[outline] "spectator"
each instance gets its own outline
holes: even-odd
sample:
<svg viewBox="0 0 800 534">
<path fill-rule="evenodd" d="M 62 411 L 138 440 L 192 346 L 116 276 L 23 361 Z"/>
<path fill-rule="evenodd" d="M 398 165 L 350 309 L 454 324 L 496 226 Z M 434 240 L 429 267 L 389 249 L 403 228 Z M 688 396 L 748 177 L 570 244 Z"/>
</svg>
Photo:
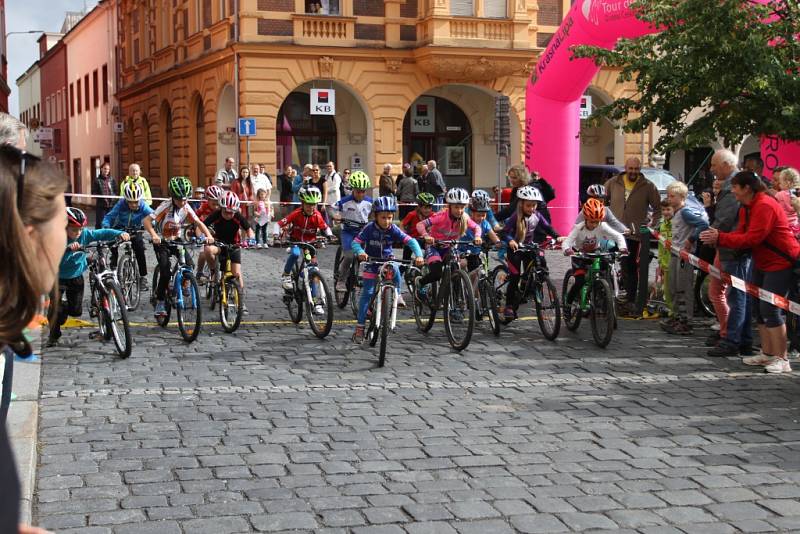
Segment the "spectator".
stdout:
<svg viewBox="0 0 800 534">
<path fill-rule="evenodd" d="M 400 204 L 399 209 L 399 216 L 402 221 L 408 213 L 414 210 L 414 206 L 408 205 L 416 202 L 416 198 L 420 191 L 418 185 L 417 180 L 413 177 L 411 165 L 407 163 L 403 165 L 403 173 L 397 183 L 397 196 Z"/>
<path fill-rule="evenodd" d="M 522 187 L 528 185 L 530 180 L 527 170 L 524 165 L 521 164 L 510 167 L 507 171 L 507 177 L 511 186 L 511 190 L 507 205 L 506 205 L 499 210 L 496 216 L 497 221 L 503 224 L 512 214 L 516 213 L 517 203 L 517 191 Z M 496 197 L 500 198 L 501 193 L 499 187 L 494 187 L 493 191 Z"/>
<path fill-rule="evenodd" d="M 95 198 L 95 228 L 98 229 L 102 227 L 102 222 L 106 214 L 118 201 L 117 188 L 116 180 L 111 175 L 111 166 L 109 162 L 104 162 L 101 167 L 99 175 L 93 180 L 91 189 L 92 195 L 106 197 L 104 198 Z"/>
<path fill-rule="evenodd" d="M 342 175 L 342 197 L 348 196 L 348 195 L 352 194 L 352 190 L 349 184 L 349 178 L 351 174 L 351 169 L 344 169 Z"/>
<path fill-rule="evenodd" d="M 292 203 L 293 197 L 292 183 L 298 172 L 291 165 L 287 165 L 283 174 L 279 174 L 277 178 L 278 182 L 279 196 L 279 201 L 281 204 L 281 214 L 287 213 L 285 209 L 287 206 L 282 203 Z M 291 205 L 287 207 L 291 210 Z"/>
<path fill-rule="evenodd" d="M 397 192 L 395 180 L 392 175 L 392 165 L 388 163 L 383 166 L 383 171 L 378 180 L 379 194 L 378 192 L 378 197 L 389 196 L 395 197 Z"/>
<path fill-rule="evenodd" d="M 341 175 L 336 171 L 334 161 L 329 161 L 326 165 L 325 181 L 328 185 L 328 202 L 330 206 L 328 207 L 329 216 L 332 215 L 332 207 L 341 200 L 343 191 L 344 191 Z"/>
<path fill-rule="evenodd" d="M 436 199 L 436 204 L 441 205 L 444 203 L 444 196 L 447 188 L 442 175 L 437 166 L 437 162 L 434 160 L 429 160 L 427 164 L 428 174 L 426 177 L 427 182 L 427 187 L 426 191 L 434 195 Z"/>
<path fill-rule="evenodd" d="M 313 165 L 309 164 L 305 164 L 303 170 L 302 174 L 295 175 L 292 185 L 293 199 L 291 200 L 295 203 L 299 204 L 300 202 L 298 194 L 299 190 L 310 182 L 310 178 L 313 172 Z"/>
<path fill-rule="evenodd" d="M 638 259 L 640 246 L 639 237 L 639 228 L 648 222 L 648 211 L 652 209 L 653 215 L 652 227 L 657 227 L 661 215 L 660 210 L 661 197 L 655 184 L 644 177 L 641 172 L 641 161 L 637 158 L 631 158 L 626 161 L 625 172 L 610 179 L 605 183 L 611 209 L 617 218 L 627 227 L 631 229 L 631 234 L 626 239 L 629 255 L 622 259 L 623 283 L 625 287 L 628 313 L 635 313 L 636 307 L 636 299 L 639 281 Z"/>
<path fill-rule="evenodd" d="M 700 199 L 704 207 L 709 220 L 709 224 L 713 224 L 715 219 L 716 199 L 718 195 L 722 184 L 722 180 L 713 180 L 711 184 L 711 189 L 705 190 L 700 195 Z M 696 254 L 699 258 L 711 264 L 714 264 L 717 252 L 715 248 L 699 241 Z M 699 298 L 703 290 L 702 287 L 708 274 L 703 271 L 698 271 L 695 281 L 694 293 L 698 298 L 695 305 L 699 310 L 703 305 Z M 712 333 L 707 339 L 705 344 L 709 347 L 715 347 L 719 341 L 719 324 L 717 321 L 712 327 Z"/>
<path fill-rule="evenodd" d="M 6 113 L 0 112 L 0 145 L 9 145 L 14 146 L 20 150 L 25 151 L 27 142 L 27 127 L 20 121 L 11 115 Z"/>
<path fill-rule="evenodd" d="M 322 174 L 319 165 L 315 164 L 312 166 L 310 178 L 308 183 L 318 188 L 322 194 L 322 202 L 317 205 L 317 209 L 323 217 L 326 223 L 329 221 L 326 208 L 328 203 L 328 183 Z"/>
<path fill-rule="evenodd" d="M 766 186 L 754 172 L 742 171 L 731 178 L 731 191 L 741 205 L 738 216 L 738 224 L 735 231 L 725 232 L 712 228 L 702 233 L 701 238 L 705 243 L 738 250 L 751 249 L 754 265 L 752 282 L 759 287 L 779 295 L 786 297 L 793 282 L 793 269 L 800 254 L 800 246 L 789 228 L 785 213 L 776 200 L 765 193 Z M 768 302 L 759 299 L 753 303 L 756 315 L 762 347 L 761 354 L 743 358 L 744 364 L 764 366 L 766 371 L 772 373 L 783 373 L 792 372 L 787 356 L 787 340 L 785 323 L 781 310 Z"/>
<path fill-rule="evenodd" d="M 251 200 L 255 200 L 255 196 L 258 191 L 262 189 L 266 191 L 268 198 L 270 197 L 273 186 L 271 177 L 265 173 L 266 168 L 258 164 L 253 163 L 251 166 L 250 180 Z"/>
<path fill-rule="evenodd" d="M 792 168 L 786 168 L 773 175 L 773 187 L 776 192 L 774 197 L 779 203 L 786 214 L 790 229 L 795 236 L 800 235 L 800 224 L 798 224 L 798 213 L 797 208 L 800 208 L 800 201 L 795 194 L 796 189 L 800 186 L 800 175 L 796 169 Z"/>
<path fill-rule="evenodd" d="M 134 163 L 129 166 L 129 173 L 120 184 L 120 196 L 123 196 L 125 186 L 129 184 L 138 184 L 144 190 L 144 199 L 148 206 L 152 206 L 152 194 L 147 179 L 141 175 L 141 170 L 139 164 Z"/>
<path fill-rule="evenodd" d="M 241 202 L 240 211 L 244 219 L 249 219 L 249 215 L 250 211 L 248 202 L 252 201 L 254 196 L 250 171 L 247 167 L 242 167 L 237 178 L 230 184 L 230 190 L 236 194 Z"/>
<path fill-rule="evenodd" d="M 665 242 L 659 241 L 658 248 L 658 266 L 656 272 L 656 291 L 660 288 L 663 296 L 663 300 L 668 310 L 668 319 L 674 318 L 674 310 L 669 283 L 669 276 L 670 262 L 672 257 L 671 250 Z M 667 241 L 671 242 L 672 238 L 672 219 L 674 212 L 671 204 L 667 198 L 661 201 L 661 212 L 662 216 L 658 230 L 660 237 Z"/>
<path fill-rule="evenodd" d="M 544 178 L 540 176 L 538 172 L 533 170 L 529 184 L 539 190 L 545 201 L 539 203 L 537 210 L 550 224 L 551 216 L 547 204 L 555 199 L 555 189 Z M 537 226 L 534 232 L 534 242 L 541 243 L 549 238 L 542 226 Z"/>
<path fill-rule="evenodd" d="M 718 344 L 707 352 L 711 357 L 748 356 L 752 354 L 751 303 L 745 294 L 713 276 L 709 285 L 709 299 L 714 307 L 720 327 Z M 711 160 L 711 173 L 722 182 L 715 206 L 715 217 L 711 227 L 721 232 L 731 232 L 737 227 L 740 204 L 732 191 L 731 180 L 737 172 L 737 157 L 729 150 L 722 149 L 715 152 Z M 714 265 L 730 275 L 746 280 L 750 279 L 750 254 L 743 250 L 736 250 L 718 245 Z"/>
<path fill-rule="evenodd" d="M 227 157 L 224 164 L 224 168 L 218 171 L 215 178 L 215 184 L 225 187 L 229 187 L 237 177 L 234 167 L 235 161 L 233 157 Z"/>
</svg>

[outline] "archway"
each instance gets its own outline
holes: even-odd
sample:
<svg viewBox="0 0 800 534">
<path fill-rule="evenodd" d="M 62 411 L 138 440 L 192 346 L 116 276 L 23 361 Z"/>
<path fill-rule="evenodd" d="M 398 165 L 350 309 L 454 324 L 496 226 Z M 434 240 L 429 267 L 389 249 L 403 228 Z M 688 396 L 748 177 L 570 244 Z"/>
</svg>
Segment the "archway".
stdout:
<svg viewBox="0 0 800 534">
<path fill-rule="evenodd" d="M 624 133 L 605 117 L 599 124 L 591 124 L 586 120 L 581 119 L 580 130 L 580 165 L 623 165 L 624 153 Z M 613 102 L 613 97 L 598 87 L 591 86 L 586 90 L 585 95 L 590 97 L 591 105 L 590 111 Z"/>
<path fill-rule="evenodd" d="M 236 124 L 237 116 L 235 92 L 233 86 L 227 84 L 220 93 L 217 106 L 216 125 L 216 158 L 214 171 L 224 168 L 224 162 L 227 157 L 234 157 L 237 162 L 239 154 L 237 144 Z"/>
<path fill-rule="evenodd" d="M 739 149 L 739 160 L 743 162 L 748 159 L 757 157 L 761 159 L 761 143 L 760 139 L 751 135 L 744 139 Z"/>
<path fill-rule="evenodd" d="M 205 153 L 206 155 L 205 124 L 205 113 L 203 100 L 199 93 L 195 93 L 192 99 L 190 133 L 192 156 L 189 163 L 189 176 L 195 185 L 206 184 Z"/>
<path fill-rule="evenodd" d="M 168 102 L 164 101 L 161 106 L 159 119 L 160 143 L 160 163 L 159 167 L 160 173 L 160 182 L 161 190 L 165 192 L 169 180 L 173 173 L 173 165 L 172 158 L 174 153 L 173 122 L 172 110 Z"/>
</svg>

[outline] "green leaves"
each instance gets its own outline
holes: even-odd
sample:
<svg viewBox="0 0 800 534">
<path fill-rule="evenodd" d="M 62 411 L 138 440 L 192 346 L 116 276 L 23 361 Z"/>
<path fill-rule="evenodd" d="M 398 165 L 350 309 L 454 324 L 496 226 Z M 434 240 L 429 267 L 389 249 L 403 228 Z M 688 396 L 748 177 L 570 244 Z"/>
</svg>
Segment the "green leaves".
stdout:
<svg viewBox="0 0 800 534">
<path fill-rule="evenodd" d="M 603 117 L 622 123 L 626 131 L 641 132 L 655 122 L 665 133 L 654 149 L 659 152 L 680 148 L 703 146 L 720 137 L 730 146 L 750 134 L 774 134 L 786 139 L 800 139 L 800 79 L 798 75 L 800 52 L 800 9 L 796 0 L 772 0 L 766 6 L 745 0 L 637 0 L 632 6 L 639 18 L 665 30 L 661 32 L 630 40 L 621 40 L 613 51 L 586 46 L 573 48 L 574 56 L 592 58 L 597 65 L 620 69 L 619 82 L 633 82 L 636 91 L 632 98 L 622 98 L 611 104 L 597 109 L 591 119 Z M 691 113 L 693 119 L 699 110 L 699 118 L 690 123 L 686 121 Z"/>
</svg>

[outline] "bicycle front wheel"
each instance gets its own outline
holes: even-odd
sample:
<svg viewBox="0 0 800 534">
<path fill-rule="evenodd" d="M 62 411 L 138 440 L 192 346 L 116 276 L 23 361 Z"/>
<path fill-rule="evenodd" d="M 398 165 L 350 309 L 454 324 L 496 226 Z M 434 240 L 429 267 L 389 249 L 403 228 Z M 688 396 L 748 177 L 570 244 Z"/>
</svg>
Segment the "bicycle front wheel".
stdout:
<svg viewBox="0 0 800 534">
<path fill-rule="evenodd" d="M 535 281 L 533 285 L 534 293 L 535 310 L 540 328 L 545 338 L 551 341 L 555 340 L 559 334 L 561 322 L 561 308 L 557 291 L 555 286 L 549 277 L 545 277 L 541 280 Z"/>
<path fill-rule="evenodd" d="M 597 279 L 592 283 L 591 292 L 591 306 L 590 319 L 594 340 L 597 345 L 602 348 L 606 347 L 610 342 L 613 334 L 615 321 L 614 302 L 613 294 L 607 281 L 603 279 Z"/>
<path fill-rule="evenodd" d="M 496 307 L 497 317 L 501 324 L 507 324 L 511 321 L 505 319 L 505 314 L 500 314 L 507 305 L 507 293 L 509 273 L 506 265 L 499 265 L 494 268 L 490 274 L 490 279 Z"/>
<path fill-rule="evenodd" d="M 107 341 L 111 339 L 110 323 L 108 311 L 108 300 L 105 292 L 98 287 L 96 285 L 92 296 L 92 301 L 96 307 L 99 332 L 102 338 Z"/>
<path fill-rule="evenodd" d="M 459 270 L 451 272 L 450 283 L 444 303 L 443 316 L 445 330 L 451 347 L 457 351 L 461 351 L 469 345 L 474 327 L 475 319 L 475 301 L 471 281 L 466 272 Z"/>
<path fill-rule="evenodd" d="M 138 307 L 140 300 L 140 278 L 138 270 L 138 265 L 131 256 L 126 254 L 121 257 L 117 267 L 117 273 L 125 303 L 128 310 L 132 311 Z"/>
<path fill-rule="evenodd" d="M 219 309 L 220 321 L 226 333 L 232 333 L 237 330 L 241 322 L 243 310 L 243 300 L 241 297 L 241 287 L 238 279 L 234 277 L 230 277 L 223 281 L 223 296 L 220 302 Z"/>
<path fill-rule="evenodd" d="M 382 367 L 385 365 L 387 341 L 390 329 L 392 312 L 394 304 L 395 292 L 394 285 L 383 286 L 381 293 L 382 302 L 381 306 L 380 339 L 378 367 Z"/>
<path fill-rule="evenodd" d="M 108 319 L 108 329 L 114 342 L 117 351 L 121 358 L 125 359 L 130 356 L 132 348 L 132 341 L 128 316 L 122 289 L 115 281 L 108 281 L 105 283 L 106 293 L 105 305 L 107 308 L 105 313 Z"/>
<path fill-rule="evenodd" d="M 427 296 L 422 300 L 418 294 L 418 290 L 415 283 L 412 292 L 414 300 L 414 316 L 418 329 L 422 332 L 429 332 L 435 322 L 436 310 L 430 303 L 436 301 L 437 286 L 436 282 L 430 284 L 429 290 Z"/>
<path fill-rule="evenodd" d="M 580 296 L 576 290 L 571 301 L 568 297 L 576 283 L 573 269 L 569 269 L 565 274 L 562 289 L 562 297 L 563 301 L 562 305 L 563 315 L 567 329 L 571 331 L 576 331 L 580 324 L 582 317 L 582 311 L 580 307 Z"/>
<path fill-rule="evenodd" d="M 313 296 L 310 302 L 307 301 L 307 313 L 309 325 L 316 336 L 321 339 L 327 336 L 330 332 L 333 321 L 333 306 L 334 300 L 329 287 L 327 283 L 320 273 L 316 271 L 309 271 L 308 277 Z"/>
<path fill-rule="evenodd" d="M 165 299 L 165 314 L 162 316 L 157 316 L 156 321 L 159 326 L 163 328 L 167 326 L 170 320 L 171 310 L 170 299 L 168 295 Z M 154 307 L 157 301 L 156 293 L 157 295 L 157 289 L 160 277 L 160 269 L 156 267 L 153 274 L 151 290 L 151 302 Z"/>
<path fill-rule="evenodd" d="M 339 277 L 339 273 L 340 267 L 344 254 L 343 248 L 340 245 L 337 249 L 334 262 L 333 278 L 334 282 L 334 292 L 337 305 L 340 309 L 344 309 L 348 302 L 350 295 L 350 289 L 348 286 L 345 291 L 340 291 L 336 290 L 336 286 L 339 285 L 340 278 Z M 349 280 L 345 282 L 349 282 Z"/>
<path fill-rule="evenodd" d="M 181 287 L 177 289 L 182 292 L 182 304 L 176 297 L 175 301 L 176 313 L 180 333 L 183 339 L 187 342 L 191 342 L 195 340 L 200 333 L 202 320 L 202 309 L 200 305 L 200 297 L 197 284 L 193 274 L 185 271 L 182 276 Z"/>
<path fill-rule="evenodd" d="M 500 320 L 494 289 L 489 280 L 483 278 L 479 283 L 479 291 L 483 310 L 486 314 L 489 325 L 492 332 L 495 336 L 499 336 L 500 332 Z"/>
<path fill-rule="evenodd" d="M 283 297 L 289 313 L 290 318 L 296 325 L 300 322 L 302 318 L 304 294 L 300 287 L 297 286 L 302 283 L 299 279 L 298 269 L 295 264 L 292 271 L 293 288 L 290 290 L 285 292 Z"/>
</svg>

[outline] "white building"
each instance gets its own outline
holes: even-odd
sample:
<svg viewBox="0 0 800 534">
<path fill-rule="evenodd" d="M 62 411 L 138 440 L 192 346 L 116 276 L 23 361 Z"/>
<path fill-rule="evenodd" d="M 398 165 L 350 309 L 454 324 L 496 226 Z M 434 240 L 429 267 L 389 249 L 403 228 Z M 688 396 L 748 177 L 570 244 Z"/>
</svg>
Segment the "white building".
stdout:
<svg viewBox="0 0 800 534">
<path fill-rule="evenodd" d="M 35 138 L 35 133 L 40 124 L 41 118 L 41 82 L 39 65 L 37 60 L 30 66 L 27 71 L 17 78 L 16 83 L 19 95 L 19 118 L 29 129 L 27 144 L 27 151 L 32 154 L 41 157 L 42 155 L 42 150 Z"/>
</svg>

